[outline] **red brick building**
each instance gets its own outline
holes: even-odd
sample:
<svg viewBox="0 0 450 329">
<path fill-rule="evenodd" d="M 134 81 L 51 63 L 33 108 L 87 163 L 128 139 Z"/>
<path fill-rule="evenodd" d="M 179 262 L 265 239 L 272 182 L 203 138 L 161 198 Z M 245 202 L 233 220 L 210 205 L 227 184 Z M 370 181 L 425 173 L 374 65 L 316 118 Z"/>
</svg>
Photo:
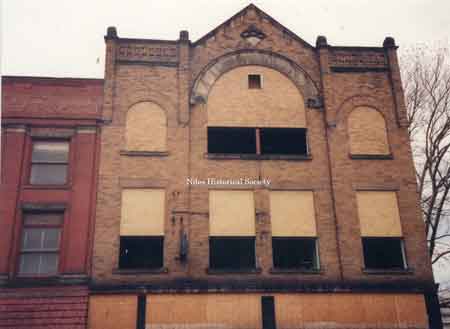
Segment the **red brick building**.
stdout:
<svg viewBox="0 0 450 329">
<path fill-rule="evenodd" d="M 88 293 L 87 284 L 90 271 L 95 205 L 99 139 L 99 120 L 101 116 L 103 80 L 84 79 L 27 77 L 6 77 L 2 77 L 1 183 L 0 211 L 2 231 L 0 241 L 0 328 L 86 328 Z"/>
</svg>

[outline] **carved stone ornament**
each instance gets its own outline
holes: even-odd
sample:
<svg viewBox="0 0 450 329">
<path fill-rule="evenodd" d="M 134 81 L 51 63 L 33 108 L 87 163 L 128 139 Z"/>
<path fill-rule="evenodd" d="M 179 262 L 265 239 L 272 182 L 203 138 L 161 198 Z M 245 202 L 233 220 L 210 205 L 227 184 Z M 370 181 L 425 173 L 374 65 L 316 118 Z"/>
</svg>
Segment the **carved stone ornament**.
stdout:
<svg viewBox="0 0 450 329">
<path fill-rule="evenodd" d="M 244 39 L 253 46 L 257 45 L 260 41 L 264 39 L 266 36 L 263 32 L 254 25 L 252 23 L 246 30 L 241 33 L 241 37 Z"/>
</svg>

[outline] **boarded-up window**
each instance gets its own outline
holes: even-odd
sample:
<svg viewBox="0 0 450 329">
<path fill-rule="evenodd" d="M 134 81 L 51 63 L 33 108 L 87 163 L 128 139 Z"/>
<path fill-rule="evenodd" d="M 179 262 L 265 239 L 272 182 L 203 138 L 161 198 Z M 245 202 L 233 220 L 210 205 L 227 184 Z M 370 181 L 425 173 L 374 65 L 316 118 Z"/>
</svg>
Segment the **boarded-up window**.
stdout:
<svg viewBox="0 0 450 329">
<path fill-rule="evenodd" d="M 360 191 L 356 193 L 358 212 L 360 222 L 361 236 L 368 237 L 401 237 L 402 233 L 396 193 L 391 191 Z"/>
<path fill-rule="evenodd" d="M 210 205 L 210 238 L 209 240 L 210 252 L 209 267 L 213 269 L 247 269 L 255 267 L 255 217 L 253 191 L 210 191 L 209 199 Z"/>
<path fill-rule="evenodd" d="M 147 320 L 146 324 L 148 329 L 189 328 L 217 328 L 215 329 L 236 328 L 246 329 L 252 328 L 257 329 L 261 328 L 262 321 L 261 314 L 261 306 L 260 296 L 256 294 L 236 294 L 232 293 L 220 294 L 175 294 L 157 294 L 147 295 Z"/>
<path fill-rule="evenodd" d="M 208 96 L 207 104 L 208 126 L 225 127 L 255 127 L 306 128 L 305 102 L 303 97 L 294 83 L 281 72 L 267 67 L 249 65 L 236 68 L 224 73 L 213 85 Z M 255 89 L 258 85 L 256 81 L 249 82 L 249 75 L 256 76 L 263 76 L 263 88 Z"/>
<path fill-rule="evenodd" d="M 389 191 L 361 191 L 356 194 L 362 241 L 365 267 L 369 269 L 403 269 L 407 267 L 403 241 L 397 198 L 396 193 Z"/>
<path fill-rule="evenodd" d="M 210 218 L 210 236 L 255 236 L 255 215 L 253 191 L 236 191 L 214 190 L 209 192 Z"/>
<path fill-rule="evenodd" d="M 122 192 L 122 205 L 120 231 L 121 236 L 164 236 L 165 203 L 165 190 L 161 189 L 124 189 Z"/>
<path fill-rule="evenodd" d="M 137 306 L 137 302 L 138 298 L 134 295 L 125 295 L 94 295 L 89 297 L 89 329 L 103 329 L 107 328 L 112 329 L 127 329 L 136 328 Z"/>
<path fill-rule="evenodd" d="M 316 237 L 317 234 L 316 229 L 314 203 L 312 191 L 272 191 L 270 194 L 270 208 L 272 231 L 272 236 L 277 237 Z"/>
<path fill-rule="evenodd" d="M 163 266 L 164 227 L 165 209 L 165 190 L 157 189 L 124 189 L 122 192 L 122 212 L 120 230 L 120 244 L 119 267 L 124 269 L 141 268 L 159 268 Z"/>
<path fill-rule="evenodd" d="M 312 191 L 272 191 L 270 194 L 270 205 L 272 232 L 272 244 L 273 264 L 275 268 L 282 269 L 316 269 L 319 267 L 316 236 L 317 236 L 313 195 Z"/>
<path fill-rule="evenodd" d="M 350 142 L 350 153 L 353 155 L 386 155 L 390 154 L 387 136 L 385 120 L 381 114 L 375 109 L 367 107 L 358 107 L 351 112 L 348 119 L 348 131 Z"/>
<path fill-rule="evenodd" d="M 130 151 L 166 151 L 167 147 L 167 120 L 165 112 L 159 105 L 151 102 L 142 102 L 134 105 L 128 110 L 126 121 L 126 149 Z"/>
</svg>

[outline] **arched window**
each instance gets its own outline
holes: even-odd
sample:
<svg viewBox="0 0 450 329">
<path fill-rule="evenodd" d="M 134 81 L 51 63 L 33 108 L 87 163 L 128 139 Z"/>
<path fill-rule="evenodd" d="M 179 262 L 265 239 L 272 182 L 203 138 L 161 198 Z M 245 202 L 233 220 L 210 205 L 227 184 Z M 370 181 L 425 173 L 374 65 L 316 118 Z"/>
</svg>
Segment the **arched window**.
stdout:
<svg viewBox="0 0 450 329">
<path fill-rule="evenodd" d="M 386 126 L 384 118 L 377 110 L 369 107 L 356 107 L 350 114 L 348 120 L 348 131 L 350 142 L 350 155 L 388 155 L 390 152 L 387 137 Z"/>
<path fill-rule="evenodd" d="M 284 74 L 271 68 L 254 65 L 248 65 L 235 68 L 225 73 L 217 79 L 211 89 L 207 99 L 208 131 L 208 153 L 215 154 L 231 153 L 240 154 L 275 155 L 304 155 L 308 154 L 306 139 L 306 122 L 305 103 L 302 95 L 295 84 Z"/>
<path fill-rule="evenodd" d="M 165 112 L 159 105 L 151 102 L 141 102 L 132 106 L 127 113 L 126 122 L 126 150 L 131 151 L 167 151 L 167 120 Z"/>
</svg>

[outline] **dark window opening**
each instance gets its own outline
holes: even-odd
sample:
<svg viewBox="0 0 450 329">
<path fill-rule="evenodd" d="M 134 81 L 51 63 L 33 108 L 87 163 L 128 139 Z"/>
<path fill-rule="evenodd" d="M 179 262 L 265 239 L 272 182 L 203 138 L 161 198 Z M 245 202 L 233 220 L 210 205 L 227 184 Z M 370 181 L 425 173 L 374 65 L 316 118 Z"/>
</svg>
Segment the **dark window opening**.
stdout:
<svg viewBox="0 0 450 329">
<path fill-rule="evenodd" d="M 316 245 L 316 239 L 312 238 L 272 238 L 273 258 L 273 264 L 275 268 L 284 269 L 318 269 L 318 261 Z"/>
<path fill-rule="evenodd" d="M 365 267 L 368 269 L 405 269 L 406 265 L 404 256 L 403 241 L 399 238 L 362 238 Z"/>
<path fill-rule="evenodd" d="M 255 237 L 245 237 L 241 238 L 229 237 L 224 238 L 220 237 L 210 237 L 209 241 L 210 251 L 210 268 L 215 269 L 248 269 L 255 268 Z"/>
<path fill-rule="evenodd" d="M 260 89 L 262 88 L 261 83 L 261 75 L 257 74 L 249 74 L 248 77 L 248 88 L 251 89 Z"/>
<path fill-rule="evenodd" d="M 261 154 L 278 154 L 301 155 L 307 155 L 306 129 L 302 128 L 260 128 L 261 148 Z"/>
<path fill-rule="evenodd" d="M 262 318 L 262 324 L 263 322 L 262 328 L 265 329 L 276 329 L 276 321 L 275 310 L 274 297 L 272 296 L 262 296 L 261 300 Z"/>
<path fill-rule="evenodd" d="M 19 266 L 18 275 L 31 275 L 36 276 L 47 275 L 54 275 L 58 273 L 60 245 L 61 234 L 61 230 L 63 222 L 63 213 L 24 213 L 21 246 L 19 260 Z"/>
<path fill-rule="evenodd" d="M 46 141 L 34 141 L 32 145 L 31 167 L 30 178 L 30 184 L 38 184 L 59 185 L 67 183 L 68 155 L 69 157 L 69 142 L 65 141 L 54 141 L 50 142 Z"/>
<path fill-rule="evenodd" d="M 216 127 L 208 127 L 208 153 L 240 154 L 256 154 L 256 133 L 254 128 L 238 128 Z"/>
<path fill-rule="evenodd" d="M 120 247 L 119 268 L 124 269 L 158 268 L 163 267 L 163 237 L 152 237 L 130 236 L 120 236 Z"/>
</svg>

